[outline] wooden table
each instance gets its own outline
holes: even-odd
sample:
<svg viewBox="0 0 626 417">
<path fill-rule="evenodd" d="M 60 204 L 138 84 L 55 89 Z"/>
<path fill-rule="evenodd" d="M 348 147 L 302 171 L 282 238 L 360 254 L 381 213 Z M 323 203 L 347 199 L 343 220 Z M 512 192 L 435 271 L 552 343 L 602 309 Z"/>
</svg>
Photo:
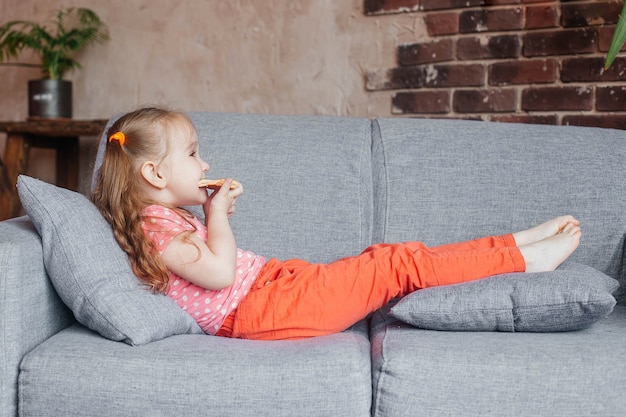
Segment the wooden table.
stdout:
<svg viewBox="0 0 626 417">
<path fill-rule="evenodd" d="M 34 147 L 39 148 L 52 148 L 56 150 L 56 184 L 62 187 L 77 191 L 79 183 L 79 136 L 100 136 L 108 120 L 41 119 L 35 120 L 0 122 L 0 132 L 7 133 L 7 138 L 4 156 L 0 163 L 0 221 L 20 214 L 21 206 L 17 192 L 16 185 L 18 175 L 27 172 L 29 163 L 30 149 Z"/>
</svg>

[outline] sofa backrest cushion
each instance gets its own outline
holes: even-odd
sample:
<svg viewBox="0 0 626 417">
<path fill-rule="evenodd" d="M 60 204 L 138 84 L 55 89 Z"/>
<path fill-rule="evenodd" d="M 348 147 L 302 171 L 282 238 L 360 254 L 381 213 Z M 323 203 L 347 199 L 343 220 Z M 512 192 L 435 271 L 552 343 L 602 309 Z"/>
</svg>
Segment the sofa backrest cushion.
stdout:
<svg viewBox="0 0 626 417">
<path fill-rule="evenodd" d="M 591 266 L 619 280 L 622 284 L 616 295 L 619 304 L 626 304 L 626 279 L 621 267 L 626 226 L 626 182 L 624 178 L 624 162 L 626 158 L 626 142 L 622 131 L 606 129 L 559 126 L 548 126 L 452 120 L 414 119 L 382 119 L 375 122 L 373 132 L 375 195 L 374 241 L 418 240 L 433 245 L 465 240 L 485 235 L 502 234 L 521 230 L 561 214 L 571 214 L 580 219 L 583 232 L 581 244 L 570 260 Z"/>
<path fill-rule="evenodd" d="M 239 246 L 267 257 L 290 258 L 303 258 L 312 262 L 326 262 L 359 252 L 371 243 L 372 206 L 371 153 L 371 123 L 368 119 L 315 116 L 275 116 L 196 113 L 191 115 L 198 131 L 202 156 L 212 167 L 207 176 L 212 177 L 232 177 L 242 181 L 245 194 L 237 201 L 237 212 L 232 218 L 232 223 Z"/>
</svg>

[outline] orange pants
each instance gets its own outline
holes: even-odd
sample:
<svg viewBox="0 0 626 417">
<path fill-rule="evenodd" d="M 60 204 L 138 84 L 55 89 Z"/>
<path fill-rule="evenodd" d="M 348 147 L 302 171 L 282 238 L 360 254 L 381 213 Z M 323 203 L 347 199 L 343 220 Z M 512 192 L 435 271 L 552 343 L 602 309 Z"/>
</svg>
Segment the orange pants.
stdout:
<svg viewBox="0 0 626 417">
<path fill-rule="evenodd" d="M 279 261 L 271 258 L 260 273 L 248 295 L 228 318 L 216 335 L 257 340 L 298 339 L 335 333 L 344 330 L 394 299 L 423 288 L 460 283 L 502 273 L 521 272 L 525 270 L 525 263 L 512 235 L 488 237 L 471 241 L 429 248 L 418 242 L 373 245 L 357 256 L 343 258 L 329 264 L 313 264 L 300 260 Z"/>
</svg>

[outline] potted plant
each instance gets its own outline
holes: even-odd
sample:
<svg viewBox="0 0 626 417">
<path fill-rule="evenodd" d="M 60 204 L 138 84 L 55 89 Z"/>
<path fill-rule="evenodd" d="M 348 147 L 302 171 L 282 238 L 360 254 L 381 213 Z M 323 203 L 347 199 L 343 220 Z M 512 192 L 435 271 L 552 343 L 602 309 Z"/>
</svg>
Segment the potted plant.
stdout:
<svg viewBox="0 0 626 417">
<path fill-rule="evenodd" d="M 72 82 L 62 79 L 65 73 L 81 66 L 73 56 L 91 42 L 102 42 L 109 39 L 107 27 L 92 10 L 84 8 L 66 8 L 57 10 L 51 21 L 41 24 L 20 20 L 10 21 L 0 26 L 0 63 L 16 57 L 24 50 L 30 50 L 39 57 L 41 64 L 15 63 L 2 65 L 12 65 L 30 67 L 42 67 L 42 79 L 32 80 L 28 82 L 29 98 L 29 117 L 56 118 L 72 118 Z"/>
</svg>

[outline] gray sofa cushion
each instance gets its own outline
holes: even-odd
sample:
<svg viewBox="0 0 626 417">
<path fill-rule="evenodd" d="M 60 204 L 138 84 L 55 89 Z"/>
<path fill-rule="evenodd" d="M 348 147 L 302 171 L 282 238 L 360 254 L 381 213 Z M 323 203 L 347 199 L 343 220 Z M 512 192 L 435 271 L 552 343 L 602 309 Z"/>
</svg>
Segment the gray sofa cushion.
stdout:
<svg viewBox="0 0 626 417">
<path fill-rule="evenodd" d="M 626 403 L 624 399 L 626 351 L 625 306 L 616 306 L 612 314 L 588 328 L 580 331 L 560 333 L 446 332 L 417 329 L 394 318 L 385 311 L 375 313 L 372 319 L 372 358 L 374 397 L 372 417 L 423 415 L 431 417 L 455 416 L 474 417 L 482 416 L 501 417 L 521 416 L 552 417 L 587 416 L 593 415 L 617 417 L 626 415 Z"/>
<path fill-rule="evenodd" d="M 541 273 L 521 273 L 507 274 L 461 284 L 427 288 L 413 293 L 405 297 L 390 310 L 393 316 L 407 323 L 424 329 L 466 331 L 547 332 L 580 330 L 609 315 L 616 303 L 612 295 L 619 285 L 616 280 L 588 266 L 572 263 L 562 265 L 557 271 Z"/>
<path fill-rule="evenodd" d="M 21 400 L 20 415 L 24 417 L 57 415 L 67 417 L 78 416 L 103 417 L 126 416 L 254 416 L 369 417 L 372 397 L 371 384 L 370 347 L 366 325 L 361 324 L 348 332 L 299 341 L 251 341 L 195 335 L 179 335 L 141 346 L 133 347 L 103 339 L 79 325 L 68 328 L 40 345 L 25 357 L 21 364 L 20 389 Z"/>
<path fill-rule="evenodd" d="M 42 239 L 44 262 L 48 275 L 60 297 L 70 308 L 79 322 L 112 340 L 123 341 L 132 345 L 140 345 L 172 335 L 184 333 L 203 333 L 193 319 L 176 305 L 174 301 L 163 295 L 156 295 L 147 290 L 133 274 L 126 255 L 115 241 L 111 228 L 93 204 L 83 195 L 21 175 L 18 180 L 18 189 L 22 205 L 35 225 Z"/>
<path fill-rule="evenodd" d="M 365 118 L 350 118 L 326 116 L 288 116 L 204 113 L 189 113 L 198 131 L 201 157 L 212 166 L 207 175 L 213 178 L 231 176 L 242 182 L 246 193 L 237 201 L 237 214 L 231 218 L 231 222 L 239 247 L 267 257 L 275 257 L 280 259 L 301 258 L 311 262 L 328 262 L 344 256 L 357 254 L 371 244 L 372 213 L 371 140 L 371 121 Z"/>
<path fill-rule="evenodd" d="M 624 163 L 626 156 L 623 131 L 618 130 L 560 126 L 526 125 L 457 120 L 381 119 L 375 122 L 374 130 L 375 194 L 376 208 L 374 240 L 389 242 L 419 240 L 430 246 L 461 241 L 488 235 L 510 233 L 530 227 L 559 215 L 572 214 L 580 220 L 583 233 L 580 246 L 570 260 L 595 268 L 620 281 L 621 286 L 615 296 L 619 304 L 626 305 L 626 272 L 622 267 L 623 244 L 626 231 L 626 182 L 624 178 Z"/>
</svg>

